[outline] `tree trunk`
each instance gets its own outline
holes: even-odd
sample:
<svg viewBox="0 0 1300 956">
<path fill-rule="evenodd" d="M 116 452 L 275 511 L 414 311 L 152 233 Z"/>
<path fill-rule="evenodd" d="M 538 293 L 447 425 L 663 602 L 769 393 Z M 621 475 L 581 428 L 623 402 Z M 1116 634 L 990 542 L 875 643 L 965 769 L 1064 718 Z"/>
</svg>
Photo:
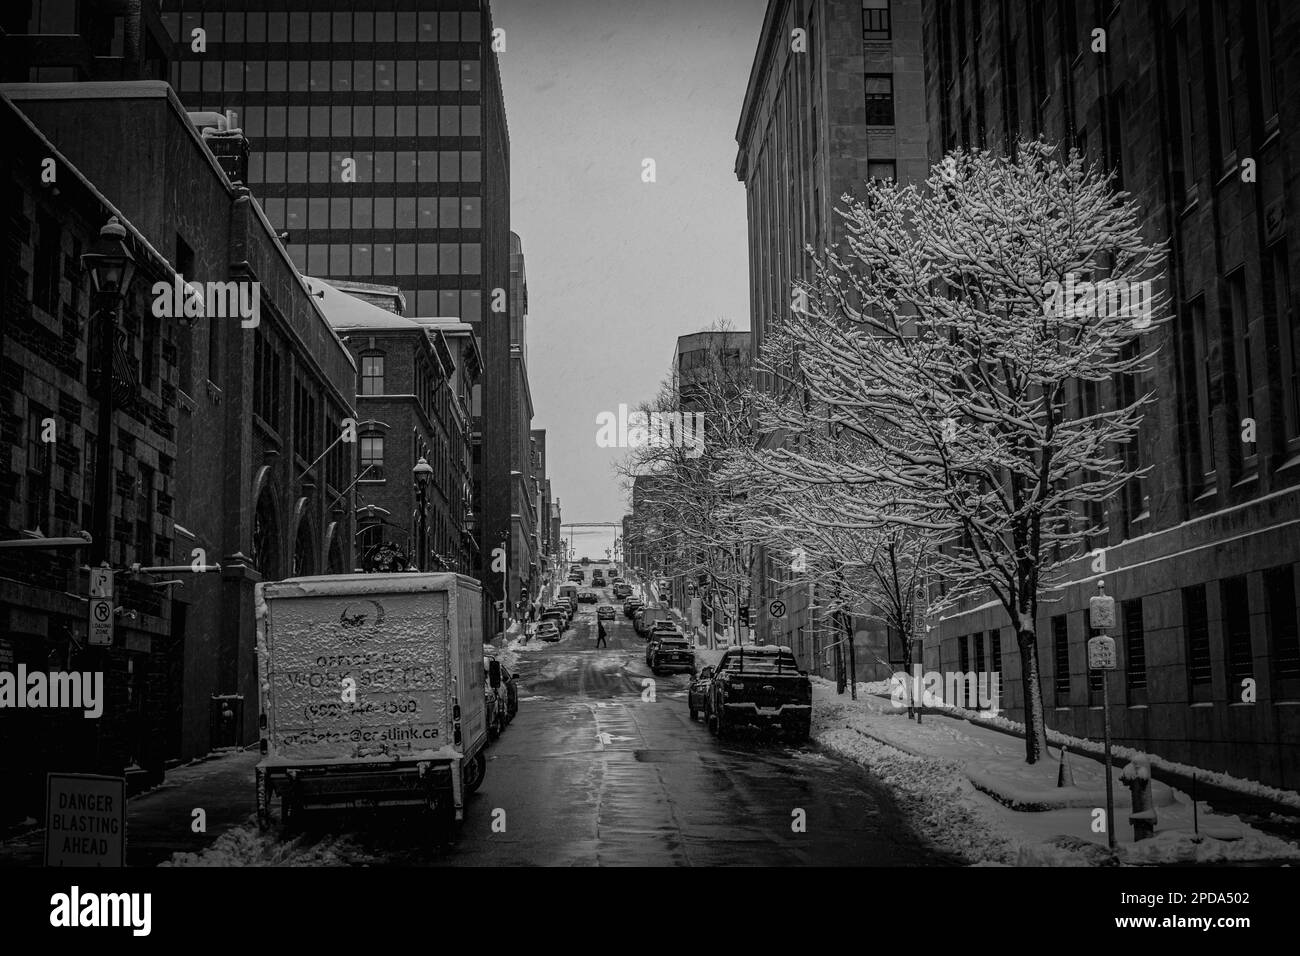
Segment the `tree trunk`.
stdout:
<svg viewBox="0 0 1300 956">
<path fill-rule="evenodd" d="M 1041 760 L 1046 750 L 1045 716 L 1039 674 L 1037 647 L 1035 630 L 1020 629 L 1017 635 L 1022 664 L 1022 686 L 1025 714 L 1026 763 L 1033 764 Z"/>
</svg>

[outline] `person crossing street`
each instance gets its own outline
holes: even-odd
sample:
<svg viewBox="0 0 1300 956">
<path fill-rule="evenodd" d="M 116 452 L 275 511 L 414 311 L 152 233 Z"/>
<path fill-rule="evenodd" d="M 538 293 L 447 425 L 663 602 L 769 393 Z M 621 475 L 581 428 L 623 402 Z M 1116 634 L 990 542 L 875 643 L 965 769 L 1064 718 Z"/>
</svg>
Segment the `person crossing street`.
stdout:
<svg viewBox="0 0 1300 956">
<path fill-rule="evenodd" d="M 597 649 L 602 646 L 608 647 L 606 636 L 606 631 L 601 620 L 598 618 L 597 622 L 598 626 L 598 633 L 596 645 Z"/>
</svg>

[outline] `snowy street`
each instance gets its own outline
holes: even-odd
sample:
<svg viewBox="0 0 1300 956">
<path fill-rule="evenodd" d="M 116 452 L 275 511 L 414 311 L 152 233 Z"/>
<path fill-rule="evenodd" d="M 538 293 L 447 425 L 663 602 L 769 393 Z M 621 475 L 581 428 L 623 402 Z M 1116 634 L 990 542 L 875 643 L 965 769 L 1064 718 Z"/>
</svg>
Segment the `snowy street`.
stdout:
<svg viewBox="0 0 1300 956">
<path fill-rule="evenodd" d="M 655 678 L 655 701 L 643 700 L 644 644 L 621 614 L 610 628 L 609 648 L 594 649 L 595 608 L 583 607 L 559 644 L 525 644 L 514 652 L 521 683 L 519 713 L 500 739 L 489 745 L 487 777 L 479 793 L 470 800 L 457 844 L 445 854 L 420 839 L 420 821 L 397 817 L 307 820 L 305 832 L 288 839 L 259 833 L 251 821 L 219 838 L 206 854 L 180 858 L 180 864 L 395 865 L 935 865 L 957 862 L 909 828 L 889 789 L 860 767 L 811 746 L 792 748 L 776 740 L 738 737 L 721 742 L 687 717 L 685 674 Z M 803 810 L 807 832 L 793 832 L 795 810 Z M 230 795 L 251 802 L 251 769 L 247 776 L 247 795 Z"/>
</svg>

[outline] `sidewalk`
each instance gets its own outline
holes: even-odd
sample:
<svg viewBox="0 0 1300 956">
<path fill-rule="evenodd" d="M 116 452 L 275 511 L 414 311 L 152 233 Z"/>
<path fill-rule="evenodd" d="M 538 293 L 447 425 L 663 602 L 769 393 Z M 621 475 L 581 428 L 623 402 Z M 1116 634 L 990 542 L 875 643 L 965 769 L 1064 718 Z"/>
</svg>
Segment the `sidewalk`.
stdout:
<svg viewBox="0 0 1300 956">
<path fill-rule="evenodd" d="M 814 684 L 814 737 L 825 747 L 865 766 L 910 797 L 922 824 L 939 842 L 975 863 L 1032 865 L 1181 864 L 1248 862 L 1300 862 L 1300 848 L 1248 825 L 1234 815 L 1218 813 L 1202 802 L 1194 825 L 1191 799 L 1178 788 L 1153 780 L 1152 795 L 1157 817 L 1155 838 L 1135 844 L 1129 818 L 1131 796 L 1119 777 L 1128 757 L 1113 759 L 1115 857 L 1107 849 L 1105 832 L 1094 832 L 1105 809 L 1104 766 L 1073 750 L 1068 760 L 1075 785 L 1057 789 L 1059 747 L 1053 744 L 1046 759 L 1034 765 L 1025 764 L 1023 739 L 960 717 L 926 713 L 920 726 L 894 705 L 881 685 L 858 684 L 859 700 L 836 694 L 833 683 L 816 677 Z M 1240 780 L 1243 792 L 1259 792 L 1259 786 Z"/>
<path fill-rule="evenodd" d="M 127 800 L 126 864 L 137 867 L 155 866 L 170 859 L 173 851 L 199 852 L 225 832 L 248 821 L 255 811 L 254 768 L 260 755 L 254 750 L 230 751 L 185 765 L 168 772 L 160 786 Z M 0 867 L 43 866 L 45 830 L 37 828 L 0 843 Z M 197 833 L 192 830 L 195 808 L 206 811 L 206 832 Z"/>
</svg>

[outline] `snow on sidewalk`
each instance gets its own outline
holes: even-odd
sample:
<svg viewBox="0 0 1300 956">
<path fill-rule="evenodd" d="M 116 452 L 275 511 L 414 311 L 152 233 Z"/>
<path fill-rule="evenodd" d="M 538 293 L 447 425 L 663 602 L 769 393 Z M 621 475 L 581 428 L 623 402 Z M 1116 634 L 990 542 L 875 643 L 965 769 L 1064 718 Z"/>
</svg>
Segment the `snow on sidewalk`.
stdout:
<svg viewBox="0 0 1300 956">
<path fill-rule="evenodd" d="M 1300 848 L 1243 824 L 1238 817 L 1215 814 L 1202 804 L 1199 813 L 1201 836 L 1194 835 L 1191 802 L 1184 793 L 1157 782 L 1151 787 L 1158 818 L 1155 838 L 1135 844 L 1128 819 L 1129 793 L 1117 776 L 1126 760 L 1117 760 L 1114 769 L 1116 858 L 1109 855 L 1105 834 L 1092 832 L 1097 809 L 1105 808 L 1103 766 L 1083 757 L 1070 762 L 1076 787 L 1056 789 L 1058 761 L 1053 757 L 1034 765 L 1025 764 L 1023 740 L 955 717 L 926 714 L 919 726 L 886 698 L 875 696 L 884 686 L 859 684 L 859 701 L 838 695 L 832 682 L 814 677 L 814 737 L 824 747 L 862 765 L 909 798 L 902 805 L 910 808 L 918 828 L 972 864 L 1064 865 L 1228 863 L 1242 861 L 1300 861 Z"/>
</svg>

